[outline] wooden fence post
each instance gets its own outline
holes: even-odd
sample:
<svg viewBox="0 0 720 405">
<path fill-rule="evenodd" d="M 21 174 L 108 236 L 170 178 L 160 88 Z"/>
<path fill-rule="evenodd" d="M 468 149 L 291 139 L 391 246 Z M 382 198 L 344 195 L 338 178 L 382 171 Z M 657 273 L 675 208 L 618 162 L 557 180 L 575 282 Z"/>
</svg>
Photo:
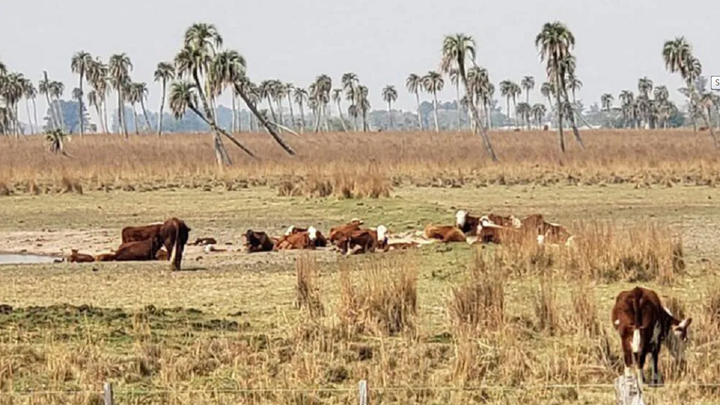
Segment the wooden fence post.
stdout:
<svg viewBox="0 0 720 405">
<path fill-rule="evenodd" d="M 367 380 L 361 380 L 359 383 L 359 404 L 362 405 L 369 405 L 369 397 L 368 393 Z"/>
<path fill-rule="evenodd" d="M 105 382 L 103 387 L 104 389 L 104 405 L 114 405 L 112 386 L 112 384 L 108 382 Z"/>
</svg>

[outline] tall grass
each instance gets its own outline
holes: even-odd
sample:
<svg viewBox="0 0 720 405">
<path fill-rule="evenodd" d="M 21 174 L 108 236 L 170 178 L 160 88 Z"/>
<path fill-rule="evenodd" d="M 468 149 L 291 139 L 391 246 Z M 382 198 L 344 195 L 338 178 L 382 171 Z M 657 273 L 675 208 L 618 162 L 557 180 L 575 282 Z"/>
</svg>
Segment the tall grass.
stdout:
<svg viewBox="0 0 720 405">
<path fill-rule="evenodd" d="M 557 151 L 554 133 L 535 131 L 490 134 L 501 162 L 495 165 L 484 156 L 481 139 L 469 133 L 404 133 L 356 134 L 334 133 L 309 134 L 289 139 L 298 152 L 296 157 L 288 156 L 263 134 L 244 134 L 238 135 L 261 159 L 251 159 L 232 149 L 235 164 L 221 172 L 217 170 L 210 136 L 201 134 L 169 134 L 160 139 L 152 136 L 133 136 L 128 143 L 117 135 L 89 135 L 82 139 L 75 137 L 65 146 L 72 158 L 48 154 L 41 137 L 30 136 L 19 140 L 0 138 L 0 195 L 3 183 L 10 192 L 34 181 L 43 191 L 47 185 L 58 185 L 66 178 L 79 183 L 89 190 L 125 190 L 146 191 L 161 188 L 192 187 L 228 187 L 234 189 L 255 185 L 271 185 L 284 194 L 295 192 L 304 195 L 385 196 L 391 187 L 406 184 L 440 187 L 476 187 L 491 184 L 611 184 L 622 183 L 668 187 L 677 184 L 715 185 L 720 179 L 720 157 L 716 154 L 707 135 L 678 130 L 663 131 L 600 130 L 583 133 L 588 149 L 584 152 L 572 147 L 565 155 Z"/>
</svg>

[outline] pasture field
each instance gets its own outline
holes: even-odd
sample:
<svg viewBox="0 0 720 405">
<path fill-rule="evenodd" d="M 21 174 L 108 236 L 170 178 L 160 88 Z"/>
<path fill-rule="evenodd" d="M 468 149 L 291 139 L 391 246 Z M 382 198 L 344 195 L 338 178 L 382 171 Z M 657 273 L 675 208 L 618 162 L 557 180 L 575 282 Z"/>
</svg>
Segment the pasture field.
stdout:
<svg viewBox="0 0 720 405">
<path fill-rule="evenodd" d="M 610 309 L 618 292 L 638 284 L 655 289 L 676 314 L 694 317 L 685 360 L 677 365 L 663 348 L 661 369 L 667 386 L 645 390 L 647 404 L 716 404 L 720 389 L 690 384 L 718 384 L 720 373 L 720 282 L 716 241 L 720 226 L 716 182 L 720 177 L 720 160 L 707 135 L 673 131 L 584 133 L 588 151 L 580 152 L 573 143 L 566 157 L 555 151 L 554 134 L 535 132 L 492 134 L 501 163 L 492 165 L 484 156 L 479 139 L 465 134 L 392 134 L 287 136 L 301 156 L 285 157 L 261 135 L 239 135 L 263 160 L 255 163 L 232 151 L 236 164 L 217 175 L 209 136 L 132 137 L 130 142 L 108 137 L 75 138 L 66 145 L 72 160 L 44 153 L 40 140 L 0 141 L 0 180 L 9 196 L 0 196 L 0 251 L 56 254 L 73 248 L 96 254 L 118 246 L 122 226 L 154 222 L 175 215 L 191 226 L 190 240 L 212 235 L 227 252 L 204 253 L 200 247 L 188 246 L 181 271 L 172 273 L 164 262 L 0 265 L 0 404 L 97 404 L 103 381 L 112 381 L 118 404 L 357 404 L 357 381 L 368 379 L 373 404 L 519 403 L 528 404 L 612 404 L 615 396 L 610 384 L 623 371 L 619 341 L 610 323 Z M 288 225 L 314 225 L 327 234 L 330 227 L 358 216 L 369 226 L 385 225 L 395 234 L 421 229 L 430 222 L 451 224 L 457 208 L 522 216 L 538 212 L 568 227 L 576 236 L 573 249 L 518 243 L 483 248 L 466 244 L 430 245 L 416 249 L 343 258 L 331 251 L 248 253 L 240 252 L 241 236 L 248 227 L 279 236 Z"/>
</svg>

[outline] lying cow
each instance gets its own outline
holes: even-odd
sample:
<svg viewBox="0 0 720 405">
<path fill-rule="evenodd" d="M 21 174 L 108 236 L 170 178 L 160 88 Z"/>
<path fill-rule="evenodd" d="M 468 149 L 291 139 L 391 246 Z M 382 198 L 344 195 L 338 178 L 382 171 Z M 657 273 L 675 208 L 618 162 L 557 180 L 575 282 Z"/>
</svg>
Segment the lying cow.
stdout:
<svg viewBox="0 0 720 405">
<path fill-rule="evenodd" d="M 347 255 L 361 253 L 375 252 L 376 250 L 387 251 L 388 249 L 388 245 L 387 228 L 383 225 L 379 225 L 376 230 L 365 229 L 352 232 L 350 236 L 341 238 L 338 243 L 340 246 L 343 253 Z"/>
<path fill-rule="evenodd" d="M 549 243 L 552 244 L 564 244 L 569 245 L 572 241 L 573 237 L 566 228 L 558 224 L 552 223 L 544 222 L 539 229 L 539 234 L 537 240 L 539 244 Z"/>
<path fill-rule="evenodd" d="M 364 222 L 358 219 L 354 219 L 347 223 L 330 229 L 329 240 L 331 243 L 335 243 L 342 238 L 350 236 L 352 232 L 360 230 L 363 223 Z"/>
<path fill-rule="evenodd" d="M 80 263 L 85 262 L 93 262 L 96 260 L 93 256 L 86 254 L 79 253 L 77 249 L 71 249 L 71 253 L 70 255 L 66 257 L 66 261 L 71 262 L 76 262 Z"/>
<path fill-rule="evenodd" d="M 480 218 L 470 215 L 467 211 L 463 210 L 458 210 L 456 213 L 456 226 L 466 235 L 475 233 L 477 228 L 480 223 Z"/>
<path fill-rule="evenodd" d="M 671 312 L 663 306 L 658 296 L 654 291 L 640 287 L 636 287 L 632 290 L 619 292 L 611 314 L 611 318 L 614 326 L 620 335 L 624 357 L 625 369 L 625 374 L 629 376 L 632 365 L 636 365 L 641 383 L 645 380 L 643 370 L 647 354 L 651 354 L 652 384 L 659 384 L 661 379 L 658 363 L 661 344 L 665 343 L 673 357 L 677 359 L 682 358 L 687 337 L 687 330 L 693 318 L 688 318 L 681 321 L 675 318 Z"/>
<path fill-rule="evenodd" d="M 315 233 L 315 237 L 314 241 L 315 247 L 326 247 L 328 243 L 326 238 L 320 231 L 313 227 L 306 228 L 298 228 L 293 225 L 286 230 L 284 237 L 277 243 L 282 242 L 286 238 L 294 234 L 307 233 L 312 229 L 313 229 Z"/>
<path fill-rule="evenodd" d="M 491 243 L 496 244 L 501 244 L 503 241 L 505 233 L 510 232 L 513 228 L 507 228 L 494 223 L 487 217 L 485 216 L 480 218 L 480 222 L 477 227 L 476 232 L 478 238 L 477 242 L 485 244 Z"/>
<path fill-rule="evenodd" d="M 307 231 L 292 233 L 283 237 L 276 245 L 276 249 L 281 250 L 310 249 L 315 249 L 316 245 L 318 230 L 311 226 Z"/>
<path fill-rule="evenodd" d="M 270 251 L 274 250 L 277 241 L 270 237 L 264 232 L 260 231 L 253 231 L 250 229 L 248 229 L 245 234 L 245 245 L 249 253 L 266 251 Z"/>
<path fill-rule="evenodd" d="M 163 241 L 158 237 L 155 238 L 147 239 L 146 240 L 123 243 L 114 253 L 108 254 L 103 254 L 96 256 L 95 261 L 143 261 L 156 260 L 158 253 L 163 245 Z"/>
<path fill-rule="evenodd" d="M 446 226 L 429 224 L 425 229 L 423 234 L 425 238 L 430 239 L 434 239 L 439 240 L 445 243 L 454 242 L 465 242 L 466 240 L 465 235 L 461 229 L 455 226 Z"/>
<path fill-rule="evenodd" d="M 155 223 L 143 226 L 132 226 L 124 227 L 121 231 L 121 240 L 123 244 L 130 242 L 146 240 L 154 237 L 159 234 L 163 225 L 163 222 Z"/>
</svg>

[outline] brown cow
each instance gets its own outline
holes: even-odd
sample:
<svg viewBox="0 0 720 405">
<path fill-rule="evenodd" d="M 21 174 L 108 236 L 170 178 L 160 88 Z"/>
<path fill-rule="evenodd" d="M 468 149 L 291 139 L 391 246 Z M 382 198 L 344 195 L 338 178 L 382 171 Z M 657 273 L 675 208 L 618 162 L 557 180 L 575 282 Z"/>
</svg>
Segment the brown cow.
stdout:
<svg viewBox="0 0 720 405">
<path fill-rule="evenodd" d="M 286 230 L 284 237 L 279 240 L 278 243 L 282 242 L 283 240 L 291 235 L 301 233 L 306 233 L 313 229 L 315 233 L 315 237 L 314 241 L 315 247 L 326 247 L 328 243 L 326 238 L 320 231 L 313 227 L 305 228 L 298 228 L 293 225 Z"/>
<path fill-rule="evenodd" d="M 539 229 L 540 232 L 537 238 L 539 244 L 549 243 L 552 244 L 565 244 L 567 245 L 572 241 L 573 237 L 566 228 L 558 224 L 543 221 L 543 223 Z"/>
<path fill-rule="evenodd" d="M 170 254 L 169 260 L 173 270 L 180 270 L 184 248 L 188 241 L 190 228 L 180 219 L 174 217 L 165 221 L 162 226 L 160 232 L 160 237 L 166 249 Z"/>
<path fill-rule="evenodd" d="M 71 254 L 65 259 L 69 262 L 94 262 L 95 258 L 93 256 L 86 254 L 79 253 L 77 249 L 71 249 Z"/>
<path fill-rule="evenodd" d="M 687 337 L 687 330 L 693 318 L 688 318 L 681 321 L 675 318 L 671 312 L 663 306 L 658 296 L 654 291 L 640 287 L 636 287 L 632 290 L 619 292 L 611 314 L 611 319 L 615 328 L 620 335 L 624 357 L 625 369 L 625 374 L 629 376 L 632 365 L 636 365 L 640 382 L 644 382 L 643 369 L 648 352 L 652 355 L 652 384 L 660 383 L 660 374 L 658 366 L 659 355 L 662 342 L 666 345 L 674 358 L 679 359 L 684 355 L 684 348 Z"/>
<path fill-rule="evenodd" d="M 480 223 L 477 227 L 476 231 L 476 235 L 479 237 L 477 242 L 486 244 L 488 243 L 501 244 L 504 238 L 503 236 L 504 232 L 508 232 L 511 228 L 506 228 L 502 226 L 497 225 L 491 222 L 485 217 L 483 217 Z"/>
<path fill-rule="evenodd" d="M 259 231 L 252 231 L 251 229 L 247 229 L 245 236 L 245 245 L 249 253 L 266 251 L 270 251 L 274 250 L 277 241 L 268 236 L 265 232 Z"/>
<path fill-rule="evenodd" d="M 125 243 L 144 240 L 149 239 L 159 234 L 163 225 L 162 221 L 157 223 L 155 223 L 143 226 L 129 226 L 122 229 L 121 234 L 121 239 L 123 244 Z"/>
<path fill-rule="evenodd" d="M 162 240 L 158 237 L 153 238 L 140 241 L 136 241 L 124 243 L 113 253 L 109 254 L 104 254 L 98 255 L 95 259 L 95 261 L 144 261 L 155 260 L 159 250 L 162 248 Z"/>
<path fill-rule="evenodd" d="M 508 228 L 521 228 L 521 221 L 513 215 L 505 216 L 496 215 L 491 213 L 486 216 L 481 217 L 480 220 L 481 221 L 485 218 L 491 223 L 497 225 Z"/>
<path fill-rule="evenodd" d="M 448 226 L 436 225 L 430 224 L 425 228 L 424 233 L 425 238 L 430 239 L 436 239 L 441 241 L 445 243 L 454 242 L 466 242 L 466 238 L 464 233 L 460 229 L 455 226 Z"/>
<path fill-rule="evenodd" d="M 361 229 L 362 221 L 358 219 L 353 219 L 347 223 L 330 229 L 329 240 L 332 244 L 336 242 L 343 237 L 348 237 L 353 232 Z"/>
<path fill-rule="evenodd" d="M 377 250 L 388 251 L 388 245 L 387 228 L 383 225 L 379 225 L 376 230 L 365 229 L 352 232 L 350 236 L 341 238 L 338 242 L 338 244 L 344 254 L 348 255 L 360 253 L 374 252 Z"/>
<path fill-rule="evenodd" d="M 299 232 L 286 235 L 276 244 L 276 249 L 281 250 L 308 249 L 315 249 L 318 231 L 314 227 L 310 226 L 306 232 Z"/>
</svg>

